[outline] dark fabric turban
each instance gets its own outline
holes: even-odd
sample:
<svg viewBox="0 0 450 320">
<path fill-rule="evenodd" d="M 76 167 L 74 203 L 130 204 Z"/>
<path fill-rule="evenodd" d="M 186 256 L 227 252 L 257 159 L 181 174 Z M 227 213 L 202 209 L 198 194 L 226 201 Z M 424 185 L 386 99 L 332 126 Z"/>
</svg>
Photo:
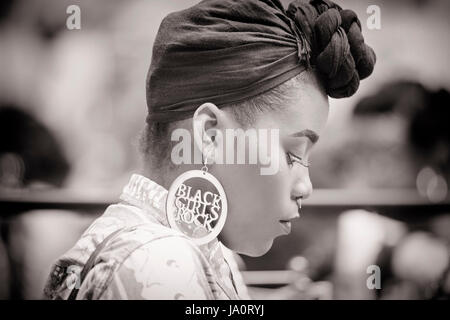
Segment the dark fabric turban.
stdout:
<svg viewBox="0 0 450 320">
<path fill-rule="evenodd" d="M 350 10 L 343 10 L 331 1 L 323 0 L 314 0 L 310 2 L 293 1 L 286 11 L 278 0 L 205 0 L 185 10 L 169 14 L 161 23 L 153 48 L 153 53 L 146 86 L 149 113 L 147 121 L 168 122 L 190 117 L 197 107 L 205 102 L 213 102 L 219 107 L 248 99 L 271 89 L 311 67 L 318 71 L 329 96 L 339 98 L 351 96 L 356 92 L 360 81 L 372 73 L 376 58 L 373 50 L 365 44 L 361 32 L 361 25 L 355 13 Z"/>
</svg>

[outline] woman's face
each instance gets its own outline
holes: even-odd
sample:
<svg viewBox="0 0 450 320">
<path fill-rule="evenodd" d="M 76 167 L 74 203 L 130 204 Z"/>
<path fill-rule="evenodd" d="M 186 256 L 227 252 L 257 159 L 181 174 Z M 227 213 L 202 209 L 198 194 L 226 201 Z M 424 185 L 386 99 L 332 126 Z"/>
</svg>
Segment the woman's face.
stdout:
<svg viewBox="0 0 450 320">
<path fill-rule="evenodd" d="M 312 187 L 309 175 L 309 168 L 305 166 L 312 148 L 317 140 L 326 123 L 329 107 L 327 95 L 313 74 L 298 88 L 294 88 L 293 97 L 278 111 L 267 111 L 258 118 L 252 129 L 267 130 L 269 138 L 271 133 L 279 129 L 278 149 L 267 139 L 258 139 L 258 150 L 269 147 L 273 159 L 278 160 L 278 167 L 274 174 L 261 175 L 261 168 L 268 168 L 267 161 L 264 165 L 259 161 L 255 164 L 232 164 L 214 165 L 211 172 L 219 179 L 225 190 L 228 202 L 228 217 L 220 236 L 223 243 L 229 248 L 239 253 L 251 256 L 261 256 L 271 248 L 274 238 L 289 233 L 290 229 L 289 223 L 280 222 L 298 217 L 299 211 L 298 202 L 309 197 L 312 192 Z M 246 147 L 248 160 L 249 145 L 247 142 Z M 303 159 L 301 164 L 296 157 Z M 235 129 L 240 127 L 234 122 Z"/>
</svg>

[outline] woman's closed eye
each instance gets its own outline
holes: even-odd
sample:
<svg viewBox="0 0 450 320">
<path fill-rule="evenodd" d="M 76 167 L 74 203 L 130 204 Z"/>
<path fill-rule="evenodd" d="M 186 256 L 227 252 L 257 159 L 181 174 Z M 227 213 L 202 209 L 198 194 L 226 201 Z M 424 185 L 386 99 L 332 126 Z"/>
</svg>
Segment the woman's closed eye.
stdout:
<svg viewBox="0 0 450 320">
<path fill-rule="evenodd" d="M 310 166 L 310 162 L 307 160 L 301 157 L 296 155 L 291 152 L 287 152 L 287 160 L 289 165 L 292 166 L 293 166 L 294 163 L 297 163 L 303 166 L 308 168 Z"/>
</svg>

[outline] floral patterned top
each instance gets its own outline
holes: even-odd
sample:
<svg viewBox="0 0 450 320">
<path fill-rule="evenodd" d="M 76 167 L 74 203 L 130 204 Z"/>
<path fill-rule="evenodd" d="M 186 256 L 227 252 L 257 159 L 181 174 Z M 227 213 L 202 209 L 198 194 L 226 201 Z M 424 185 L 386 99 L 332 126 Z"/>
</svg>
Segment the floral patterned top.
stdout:
<svg viewBox="0 0 450 320">
<path fill-rule="evenodd" d="M 170 228 L 165 213 L 165 200 L 167 196 L 167 190 L 149 179 L 140 175 L 134 174 L 124 189 L 121 197 L 122 203 L 110 205 L 102 216 L 95 220 L 91 226 L 86 230 L 74 247 L 57 260 L 54 264 L 44 290 L 45 299 L 67 299 L 74 288 L 79 289 L 76 299 L 249 299 L 248 293 L 232 253 L 216 238 L 210 243 L 199 246 L 180 232 Z M 95 257 L 93 266 L 80 284 L 80 274 L 84 266 L 99 244 L 109 235 L 121 229 Z"/>
</svg>

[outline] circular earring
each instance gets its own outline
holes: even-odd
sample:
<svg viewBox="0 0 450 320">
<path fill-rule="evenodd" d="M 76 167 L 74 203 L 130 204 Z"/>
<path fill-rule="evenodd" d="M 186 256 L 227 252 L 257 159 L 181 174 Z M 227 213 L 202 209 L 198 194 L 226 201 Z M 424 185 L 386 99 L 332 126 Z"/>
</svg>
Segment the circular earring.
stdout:
<svg viewBox="0 0 450 320">
<path fill-rule="evenodd" d="M 225 192 L 220 182 L 212 174 L 208 172 L 207 160 L 204 160 L 202 170 L 190 170 L 183 173 L 174 180 L 169 189 L 166 202 L 166 212 L 169 224 L 172 228 L 177 230 L 192 239 L 195 243 L 200 245 L 208 243 L 218 236 L 225 224 L 227 216 L 227 200 Z"/>
</svg>

